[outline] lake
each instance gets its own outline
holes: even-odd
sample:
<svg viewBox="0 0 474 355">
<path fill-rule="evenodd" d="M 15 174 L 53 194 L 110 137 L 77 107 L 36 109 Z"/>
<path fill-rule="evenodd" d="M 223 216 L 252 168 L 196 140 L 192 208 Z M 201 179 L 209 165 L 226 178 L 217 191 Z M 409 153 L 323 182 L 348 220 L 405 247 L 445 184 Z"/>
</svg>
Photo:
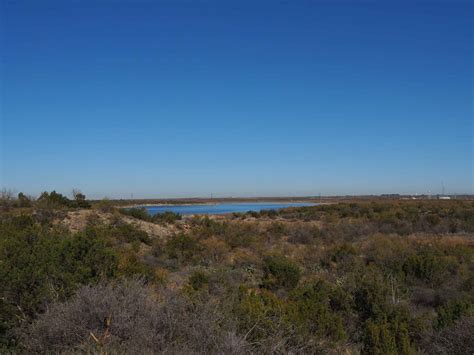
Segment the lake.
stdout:
<svg viewBox="0 0 474 355">
<path fill-rule="evenodd" d="M 227 203 L 207 204 L 185 205 L 171 205 L 149 206 L 144 206 L 150 214 L 164 213 L 168 211 L 181 214 L 181 215 L 202 214 L 224 214 L 238 212 L 244 212 L 253 211 L 258 212 L 262 210 L 276 210 L 291 207 L 314 206 L 318 204 L 312 203 L 289 203 L 267 202 L 253 203 Z"/>
</svg>

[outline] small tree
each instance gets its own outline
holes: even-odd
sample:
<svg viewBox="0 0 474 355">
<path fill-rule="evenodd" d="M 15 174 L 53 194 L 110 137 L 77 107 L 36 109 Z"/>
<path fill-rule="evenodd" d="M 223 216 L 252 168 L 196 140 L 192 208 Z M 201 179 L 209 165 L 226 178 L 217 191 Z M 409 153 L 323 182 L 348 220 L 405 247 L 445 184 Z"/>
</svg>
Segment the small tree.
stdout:
<svg viewBox="0 0 474 355">
<path fill-rule="evenodd" d="M 77 207 L 84 208 L 89 208 L 90 206 L 90 205 L 86 200 L 86 196 L 78 189 L 73 189 L 72 192 L 73 197 L 77 206 Z"/>
<path fill-rule="evenodd" d="M 18 195 L 19 205 L 21 207 L 30 207 L 31 205 L 31 199 L 22 192 L 21 191 Z"/>
<path fill-rule="evenodd" d="M 38 202 L 42 203 L 49 207 L 57 208 L 64 207 L 70 207 L 71 205 L 71 200 L 70 200 L 65 196 L 53 190 L 51 193 L 46 192 L 46 191 L 42 193 L 38 199 Z"/>
</svg>

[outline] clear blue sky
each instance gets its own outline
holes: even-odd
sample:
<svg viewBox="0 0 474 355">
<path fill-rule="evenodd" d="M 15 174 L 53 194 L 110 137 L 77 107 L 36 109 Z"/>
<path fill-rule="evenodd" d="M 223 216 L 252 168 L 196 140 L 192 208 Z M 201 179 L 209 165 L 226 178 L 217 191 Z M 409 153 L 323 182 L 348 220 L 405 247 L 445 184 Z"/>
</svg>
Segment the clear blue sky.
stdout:
<svg viewBox="0 0 474 355">
<path fill-rule="evenodd" d="M 41 191 L 55 189 L 66 194 L 75 186 L 91 197 L 161 197 L 291 195 L 441 192 L 441 180 L 449 193 L 473 192 L 473 1 L 256 1 L 116 1 L 17 1 L 1 0 L 2 109 L 1 114 L 1 186 L 36 195 Z"/>
</svg>

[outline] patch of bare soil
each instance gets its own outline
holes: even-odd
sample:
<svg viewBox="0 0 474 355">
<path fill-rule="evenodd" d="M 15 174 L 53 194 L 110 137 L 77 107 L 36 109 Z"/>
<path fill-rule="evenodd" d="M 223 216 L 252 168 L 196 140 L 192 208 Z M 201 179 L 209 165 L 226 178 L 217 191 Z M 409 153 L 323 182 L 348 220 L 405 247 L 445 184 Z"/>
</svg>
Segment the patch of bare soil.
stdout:
<svg viewBox="0 0 474 355">
<path fill-rule="evenodd" d="M 70 231 L 75 232 L 83 230 L 89 223 L 112 224 L 122 222 L 130 224 L 147 233 L 151 236 L 163 238 L 168 237 L 180 231 L 183 227 L 167 224 L 161 225 L 136 219 L 131 217 L 105 212 L 94 210 L 88 210 L 84 209 L 82 210 L 72 211 L 68 212 L 65 218 L 57 223 L 62 225 L 69 229 Z"/>
</svg>

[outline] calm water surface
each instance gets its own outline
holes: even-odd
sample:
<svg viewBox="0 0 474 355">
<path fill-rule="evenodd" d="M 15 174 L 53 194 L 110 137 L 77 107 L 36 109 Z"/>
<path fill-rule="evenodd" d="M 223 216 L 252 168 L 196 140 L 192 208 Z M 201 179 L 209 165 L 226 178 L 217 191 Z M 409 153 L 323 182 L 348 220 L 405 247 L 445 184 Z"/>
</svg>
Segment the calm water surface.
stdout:
<svg viewBox="0 0 474 355">
<path fill-rule="evenodd" d="M 266 202 L 260 203 L 222 203 L 214 204 L 192 205 L 178 205 L 156 206 L 144 206 L 148 211 L 152 215 L 169 211 L 183 215 L 198 214 L 223 214 L 237 212 L 244 212 L 253 211 L 258 212 L 262 210 L 276 210 L 289 207 L 314 206 L 318 204 L 312 203 L 288 203 Z"/>
</svg>

